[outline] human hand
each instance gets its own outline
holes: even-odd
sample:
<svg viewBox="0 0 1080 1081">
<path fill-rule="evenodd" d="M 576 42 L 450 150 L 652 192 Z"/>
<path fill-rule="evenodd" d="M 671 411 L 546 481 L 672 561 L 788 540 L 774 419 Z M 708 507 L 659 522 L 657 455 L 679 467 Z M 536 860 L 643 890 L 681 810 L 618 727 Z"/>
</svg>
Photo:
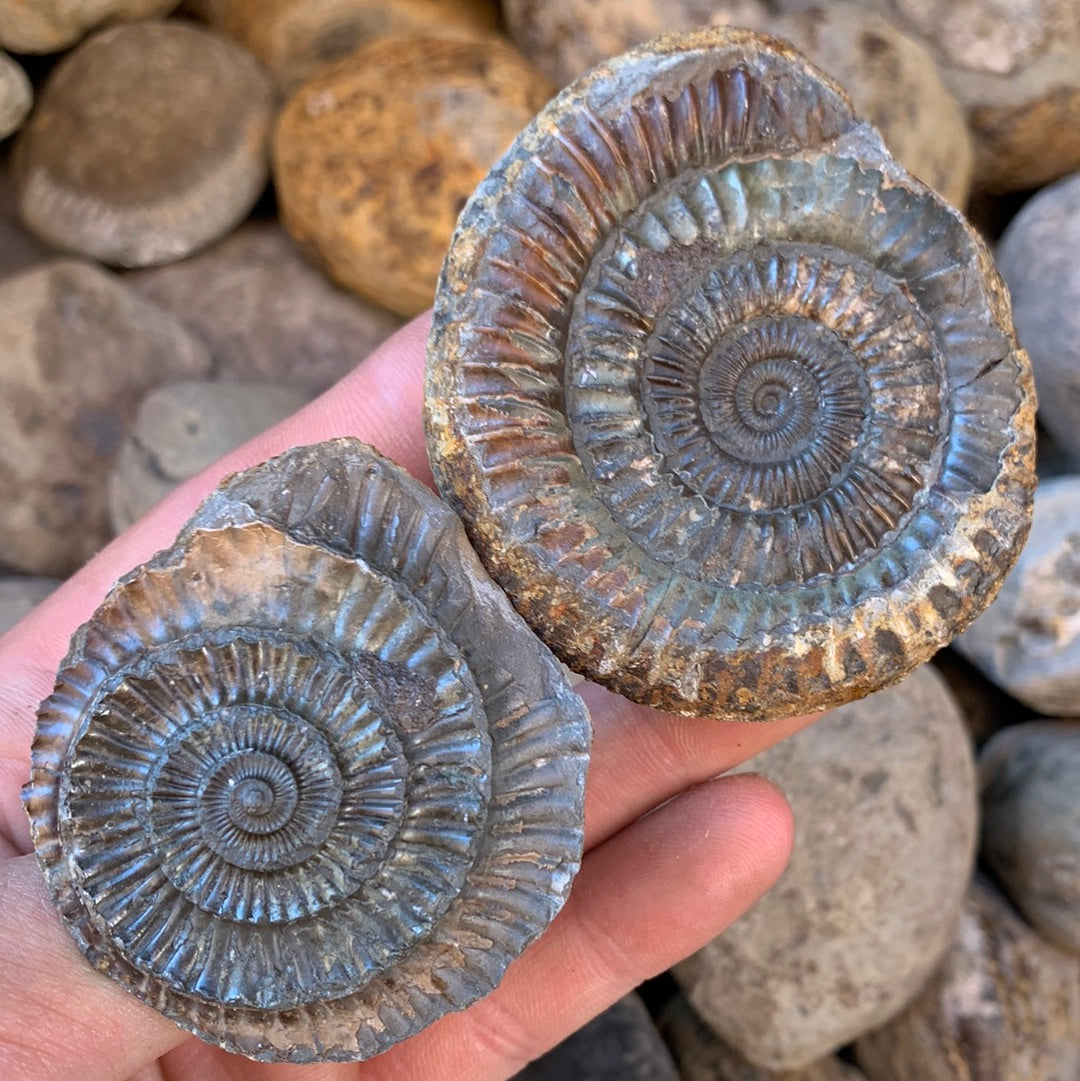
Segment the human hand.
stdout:
<svg viewBox="0 0 1080 1081">
<path fill-rule="evenodd" d="M 594 720 L 594 742 L 586 796 L 586 856 L 567 905 L 544 935 L 511 965 L 499 989 L 467 1010 L 448 1016 L 368 1063 L 312 1066 L 257 1063 L 220 1051 L 183 1032 L 92 969 L 60 924 L 33 854 L 19 790 L 27 778 L 36 707 L 49 693 L 72 631 L 89 617 L 118 577 L 173 540 L 181 525 L 221 477 L 298 445 L 345 435 L 359 436 L 430 484 L 421 419 L 425 316 L 411 323 L 320 399 L 185 484 L 112 544 L 0 640 L 0 1009 L 0 1076 L 7 1081 L 50 1081 L 276 1079 L 385 1081 L 492 1081 L 509 1076 L 635 986 L 706 943 L 756 901 L 780 875 L 791 848 L 791 819 L 784 798 L 769 783 L 750 775 L 716 777 L 807 723 L 809 718 L 759 725 L 671 717 L 633 704 L 590 683 L 579 687 Z"/>
</svg>

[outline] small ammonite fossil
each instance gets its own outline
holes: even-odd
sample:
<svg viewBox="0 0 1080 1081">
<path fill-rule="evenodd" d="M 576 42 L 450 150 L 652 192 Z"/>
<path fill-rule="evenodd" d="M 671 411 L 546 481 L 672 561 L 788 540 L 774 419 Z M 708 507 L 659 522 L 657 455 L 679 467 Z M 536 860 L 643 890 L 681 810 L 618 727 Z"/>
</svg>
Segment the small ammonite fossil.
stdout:
<svg viewBox="0 0 1080 1081">
<path fill-rule="evenodd" d="M 1028 362 L 1016 345 L 1005 293 L 987 250 L 957 213 L 892 161 L 875 130 L 855 117 L 843 92 L 786 46 L 747 31 L 715 30 L 663 37 L 597 68 L 561 93 L 520 136 L 465 207 L 442 274 L 429 346 L 426 410 L 430 454 L 439 488 L 460 512 L 484 561 L 527 619 L 569 666 L 639 701 L 678 713 L 764 719 L 836 705 L 900 678 L 962 629 L 991 598 L 1026 536 L 1031 498 L 1034 400 Z"/>
<path fill-rule="evenodd" d="M 74 639 L 53 694 L 41 707 L 26 802 L 38 855 L 63 921 L 93 964 L 178 1024 L 223 1047 L 261 1060 L 348 1060 L 368 1057 L 493 989 L 508 963 L 548 924 L 567 894 L 581 855 L 584 776 L 589 742 L 588 716 L 555 661 L 484 573 L 453 513 L 397 467 L 353 440 L 295 450 L 229 480 L 200 507 L 176 544 L 124 578 Z"/>
</svg>

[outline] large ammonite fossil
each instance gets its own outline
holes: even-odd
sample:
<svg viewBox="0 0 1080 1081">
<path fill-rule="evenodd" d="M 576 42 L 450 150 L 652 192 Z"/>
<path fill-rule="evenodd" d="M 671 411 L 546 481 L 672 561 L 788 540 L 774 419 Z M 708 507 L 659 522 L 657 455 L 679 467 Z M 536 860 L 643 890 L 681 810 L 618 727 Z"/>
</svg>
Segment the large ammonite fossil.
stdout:
<svg viewBox="0 0 1080 1081">
<path fill-rule="evenodd" d="M 566 897 L 581 854 L 584 776 L 590 735 L 587 714 L 556 663 L 485 574 L 453 513 L 397 467 L 355 441 L 299 449 L 229 480 L 198 511 L 176 544 L 122 580 L 74 640 L 53 694 L 41 707 L 26 801 L 39 858 L 63 920 L 93 964 L 183 1027 L 230 1050 L 260 1059 L 343 1060 L 368 1057 L 493 989 L 508 963 L 548 924 Z"/>
<path fill-rule="evenodd" d="M 896 680 L 957 634 L 990 600 L 1026 536 L 1033 483 L 1033 390 L 1026 357 L 1017 349 L 1004 290 L 987 250 L 958 213 L 892 161 L 875 130 L 856 118 L 843 92 L 783 44 L 746 31 L 716 30 L 666 36 L 595 69 L 558 96 L 519 137 L 464 208 L 440 281 L 429 351 L 426 416 L 432 463 L 440 489 L 462 515 L 483 560 L 536 630 L 570 666 L 639 701 L 678 713 L 765 719 L 840 703 Z"/>
</svg>

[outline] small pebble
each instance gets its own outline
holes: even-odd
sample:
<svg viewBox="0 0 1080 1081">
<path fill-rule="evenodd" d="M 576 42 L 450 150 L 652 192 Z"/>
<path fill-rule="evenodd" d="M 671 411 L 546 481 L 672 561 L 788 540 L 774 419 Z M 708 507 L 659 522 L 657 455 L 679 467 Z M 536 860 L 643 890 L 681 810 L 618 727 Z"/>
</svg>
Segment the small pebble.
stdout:
<svg viewBox="0 0 1080 1081">
<path fill-rule="evenodd" d="M 0 0 L 0 46 L 21 53 L 47 53 L 60 51 L 73 44 L 90 30 L 106 22 L 133 21 L 166 14 L 176 7 L 178 0 Z"/>
<path fill-rule="evenodd" d="M 646 1008 L 637 994 L 630 994 L 621 999 L 569 1037 L 515 1075 L 513 1081 L 680 1081 L 675 1065 Z"/>
<path fill-rule="evenodd" d="M 20 128 L 31 109 L 33 101 L 33 94 L 31 84 L 23 68 L 7 54 L 0 52 L 0 140 L 5 138 Z"/>
<path fill-rule="evenodd" d="M 160 387 L 150 392 L 141 404 L 133 426 L 120 451 L 109 481 L 109 508 L 112 527 L 118 533 L 129 527 L 170 491 L 236 447 L 300 409 L 308 400 L 308 395 L 297 389 L 261 384 L 233 384 L 217 382 L 183 382 Z"/>
<path fill-rule="evenodd" d="M 1007 575 L 996 599 L 952 645 L 994 682 L 1036 712 L 1049 716 L 1080 716 L 1080 475 L 1072 474 L 1041 481 L 1035 492 L 1032 528 L 1026 545 L 1012 571 Z"/>
<path fill-rule="evenodd" d="M 200 19 L 243 44 L 265 67 L 282 93 L 289 94 L 327 65 L 336 62 L 377 37 L 418 34 L 472 38 L 496 32 L 498 25 L 498 7 L 494 0 L 202 0 L 187 5 Z"/>
<path fill-rule="evenodd" d="M 907 1009 L 884 1026 L 856 1041 L 856 1056 L 869 1081 L 1075 1081 L 1080 1075 L 1080 961 L 1045 944 L 1013 911 L 1003 899 L 982 882 L 974 882 L 953 943 L 942 965 Z"/>
<path fill-rule="evenodd" d="M 889 147 L 902 164 L 953 203 L 963 207 L 970 189 L 974 152 L 963 110 L 942 81 L 928 51 L 880 12 L 834 0 L 809 7 L 791 0 L 673 0 L 669 3 L 574 0 L 557 4 L 537 4 L 529 0 L 503 0 L 510 33 L 525 54 L 558 85 L 563 85 L 594 64 L 660 33 L 708 24 L 742 26 L 786 39 L 847 89 L 857 110 L 881 130 Z"/>
<path fill-rule="evenodd" d="M 15 162 L 23 223 L 49 244 L 119 266 L 142 266 L 178 259 L 224 235 L 246 216 L 265 186 L 268 173 L 267 149 L 273 94 L 268 80 L 245 50 L 220 34 L 182 22 L 143 22 L 99 31 L 64 58 L 47 78 L 33 114 L 16 142 Z"/>
<path fill-rule="evenodd" d="M 16 194 L 10 166 L 9 142 L 0 145 L 0 280 L 37 264 L 55 258 L 55 251 L 26 230 L 19 217 Z"/>
<path fill-rule="evenodd" d="M 754 1065 L 715 1035 L 680 995 L 665 1006 L 659 1018 L 659 1028 L 675 1059 L 682 1081 L 865 1081 L 865 1076 L 857 1069 L 831 1055 L 803 1069 L 776 1071 Z"/>
<path fill-rule="evenodd" d="M 1075 466 L 1080 465 L 1080 172 L 1036 193 L 1022 208 L 1003 233 L 996 252 L 998 267 L 1010 290 L 1018 338 L 1031 358 L 1039 402 L 1038 418 L 1060 446 L 1067 451 Z"/>
<path fill-rule="evenodd" d="M 211 364 L 208 352 L 173 318 L 127 288 L 117 276 L 89 264 L 58 259 L 0 282 L 0 497 L 0 565 L 28 574 L 66 576 L 92 555 L 112 536 L 107 509 L 107 478 L 140 402 L 149 389 L 165 381 L 206 375 Z"/>
<path fill-rule="evenodd" d="M 60 583 L 60 579 L 43 577 L 17 576 L 0 577 L 0 634 L 6 632 L 48 596 Z"/>
<path fill-rule="evenodd" d="M 176 263 L 129 272 L 124 280 L 147 298 L 174 314 L 207 346 L 213 356 L 215 378 L 235 382 L 263 381 L 319 393 L 347 374 L 402 323 L 399 317 L 335 287 L 303 259 L 283 228 L 275 222 L 250 222 L 208 250 Z"/>
<path fill-rule="evenodd" d="M 975 766 L 962 715 L 942 679 L 930 666 L 922 666 L 900 684 L 834 710 L 813 725 L 753 759 L 747 766 L 775 780 L 785 792 L 796 816 L 796 838 L 792 861 L 778 884 L 735 925 L 673 971 L 692 1006 L 720 1036 L 754 1064 L 774 1070 L 805 1068 L 895 1013 L 917 992 L 948 946 L 970 876 L 976 840 Z"/>
<path fill-rule="evenodd" d="M 339 284 L 402 315 L 414 315 L 432 304 L 436 281 L 460 210 L 490 167 L 549 97 L 550 86 L 510 45 L 496 40 L 474 41 L 429 37 L 380 38 L 310 80 L 292 97 L 280 116 L 274 139 L 274 174 L 283 223 L 307 255 Z"/>
<path fill-rule="evenodd" d="M 1080 720 L 1074 721 L 1035 721 L 1006 728 L 989 741 L 978 759 L 983 817 L 981 856 L 1021 913 L 1044 938 L 1060 948 L 1080 954 Z"/>
</svg>

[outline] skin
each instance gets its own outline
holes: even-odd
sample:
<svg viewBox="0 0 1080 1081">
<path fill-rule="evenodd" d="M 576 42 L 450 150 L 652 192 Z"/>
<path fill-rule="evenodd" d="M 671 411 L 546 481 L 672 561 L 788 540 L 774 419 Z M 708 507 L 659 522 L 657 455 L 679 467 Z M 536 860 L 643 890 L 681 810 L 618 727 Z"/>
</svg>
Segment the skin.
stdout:
<svg viewBox="0 0 1080 1081">
<path fill-rule="evenodd" d="M 761 777 L 719 775 L 808 723 L 809 718 L 754 725 L 675 718 L 631 703 L 590 683 L 579 688 L 593 716 L 595 734 L 586 801 L 586 855 L 570 899 L 549 930 L 512 965 L 499 989 L 470 1008 L 442 1019 L 412 1039 L 363 1064 L 304 1066 L 255 1063 L 212 1047 L 182 1031 L 91 969 L 58 921 L 32 850 L 19 790 L 26 779 L 36 706 L 49 692 L 72 631 L 90 616 L 116 578 L 172 541 L 182 523 L 222 476 L 299 444 L 346 435 L 359 436 L 430 484 L 421 420 L 423 353 L 430 317 L 422 315 L 383 345 L 342 382 L 296 415 L 245 445 L 167 497 L 8 633 L 0 637 L 0 1004 L 0 1076 L 13 1081 L 198 1079 L 205 1081 L 301 1078 L 305 1081 L 488 1081 L 508 1077 L 638 984 L 702 946 L 753 904 L 777 880 L 790 854 L 793 822 L 782 794 Z"/>
</svg>

